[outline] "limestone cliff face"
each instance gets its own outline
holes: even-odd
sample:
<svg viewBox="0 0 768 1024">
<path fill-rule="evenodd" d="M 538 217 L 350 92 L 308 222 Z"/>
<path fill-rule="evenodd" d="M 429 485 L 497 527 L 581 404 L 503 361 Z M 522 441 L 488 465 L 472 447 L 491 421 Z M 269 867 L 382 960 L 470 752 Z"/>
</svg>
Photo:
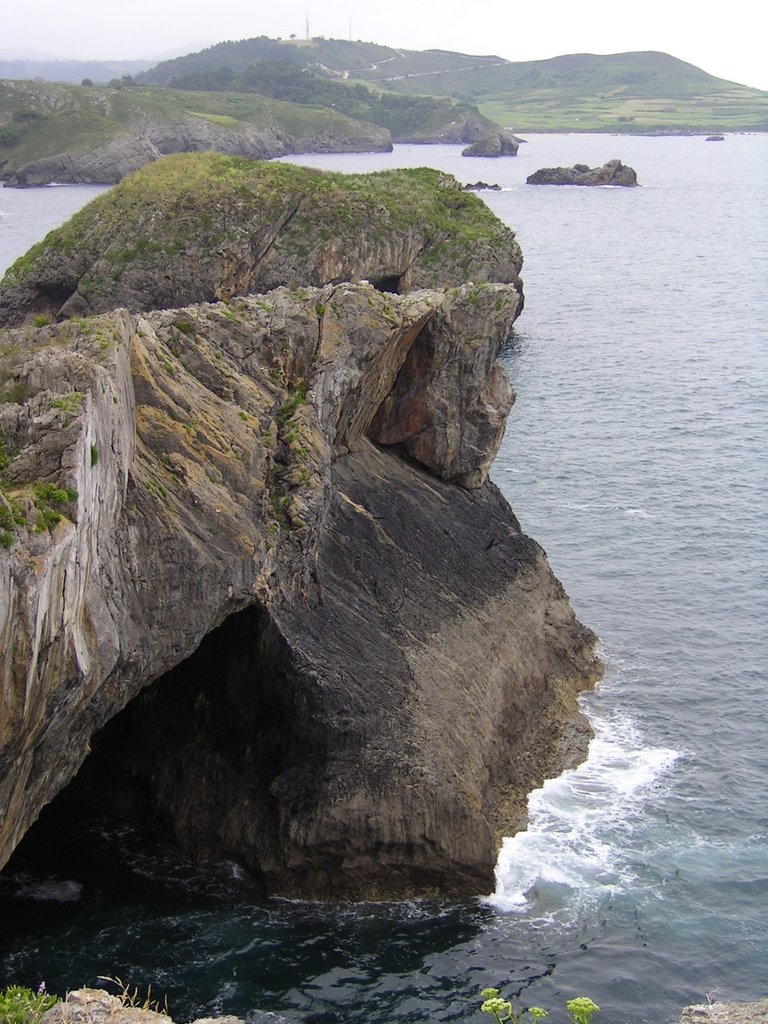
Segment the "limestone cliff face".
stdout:
<svg viewBox="0 0 768 1024">
<path fill-rule="evenodd" d="M 361 175 L 322 174 L 290 165 L 236 159 L 213 154 L 181 155 L 164 159 L 132 176 L 88 206 L 16 263 L 0 284 L 0 326 L 29 322 L 36 316 L 65 317 L 86 316 L 123 306 L 132 311 L 166 308 L 269 290 L 282 285 L 302 286 L 365 279 L 393 293 L 420 287 L 447 287 L 468 281 L 518 283 L 522 256 L 513 232 L 500 223 L 478 197 L 463 192 L 454 178 L 426 168 Z"/>
<path fill-rule="evenodd" d="M 578 623 L 540 548 L 526 536 L 487 475 L 513 396 L 494 360 L 522 303 L 516 283 L 484 283 L 388 295 L 367 283 L 341 282 L 160 311 L 110 313 L 37 328 L 22 325 L 0 335 L 0 441 L 0 865 L 41 810 L 77 772 L 103 786 L 117 779 L 142 788 L 155 816 L 196 856 L 237 858 L 276 893 L 317 897 L 373 897 L 489 891 L 500 836 L 521 826 L 526 792 L 563 764 L 563 732 L 575 713 L 575 694 L 598 674 L 591 633 Z"/>
</svg>

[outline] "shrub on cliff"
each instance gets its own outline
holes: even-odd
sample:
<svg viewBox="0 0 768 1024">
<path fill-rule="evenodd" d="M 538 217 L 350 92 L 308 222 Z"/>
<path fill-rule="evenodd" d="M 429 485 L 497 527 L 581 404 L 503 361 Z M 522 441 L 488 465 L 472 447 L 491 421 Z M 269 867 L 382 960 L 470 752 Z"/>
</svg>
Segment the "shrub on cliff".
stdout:
<svg viewBox="0 0 768 1024">
<path fill-rule="evenodd" d="M 39 1024 L 44 1013 L 58 1002 L 58 997 L 47 994 L 43 982 L 36 991 L 17 985 L 7 987 L 0 994 L 0 1024 Z"/>
</svg>

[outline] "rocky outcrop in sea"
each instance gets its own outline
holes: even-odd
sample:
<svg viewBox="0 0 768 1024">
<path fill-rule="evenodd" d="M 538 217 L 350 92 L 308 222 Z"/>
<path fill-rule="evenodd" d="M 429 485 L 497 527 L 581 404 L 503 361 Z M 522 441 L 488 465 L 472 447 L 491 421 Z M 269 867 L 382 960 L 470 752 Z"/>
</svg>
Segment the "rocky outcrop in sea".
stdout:
<svg viewBox="0 0 768 1024">
<path fill-rule="evenodd" d="M 638 185 L 636 173 L 634 169 L 625 165 L 618 159 L 612 159 L 600 168 L 590 168 L 584 164 L 577 164 L 572 167 L 542 168 L 527 177 L 526 183 L 540 185 L 566 185 L 599 186 L 607 185 L 633 187 Z"/>
<path fill-rule="evenodd" d="M 321 174 L 288 164 L 244 160 L 209 154 L 167 156 L 93 202 L 13 265 L 0 284 L 0 326 L 33 322 L 35 317 L 63 318 L 105 312 L 122 305 L 132 312 L 220 300 L 288 285 L 299 286 L 366 279 L 385 292 L 404 292 L 414 288 L 458 286 L 466 281 L 513 283 L 522 296 L 519 275 L 522 257 L 515 237 L 478 198 L 464 193 L 455 178 L 427 168 L 366 175 Z"/>
<path fill-rule="evenodd" d="M 197 282 L 197 301 L 180 308 L 151 309 L 159 294 L 145 265 L 127 281 L 93 271 L 108 256 L 95 245 L 74 293 L 40 285 L 47 264 L 78 259 L 65 226 L 10 275 L 14 320 L 46 301 L 62 322 L 35 326 L 30 319 L 0 334 L 2 475 L 0 571 L 2 678 L 0 729 L 0 863 L 4 863 L 43 806 L 77 775 L 96 800 L 117 800 L 135 785 L 180 845 L 195 857 L 236 859 L 273 893 L 316 898 L 371 898 L 488 892 L 500 839 L 523 825 L 527 792 L 575 758 L 576 694 L 599 675 L 592 634 L 578 622 L 540 547 L 525 535 L 488 474 L 514 396 L 496 357 L 521 307 L 520 256 L 513 236 L 452 180 L 424 170 L 348 183 L 302 171 L 307 212 L 314 186 L 325 199 L 323 218 L 300 220 L 304 258 L 297 259 L 285 225 L 302 216 L 294 195 L 268 238 L 260 234 L 277 182 L 239 161 L 213 182 L 211 158 L 181 158 L 175 168 L 176 210 L 190 209 L 203 232 L 205 203 L 213 225 L 228 224 L 228 195 L 239 195 L 237 227 L 253 223 L 259 244 L 230 251 L 224 239 L 206 270 L 207 244 L 153 252 L 151 192 L 159 184 L 148 167 L 137 187 L 103 197 L 75 226 L 119 225 L 136 196 L 133 239 L 175 296 Z M 387 217 L 387 190 L 417 198 L 422 222 L 393 235 Z M 292 277 L 288 286 L 252 295 L 254 253 Z M 439 277 L 460 281 L 464 264 L 484 266 L 485 280 L 404 291 Z M 229 282 L 227 299 L 207 302 L 213 280 Z M 374 267 L 378 284 L 348 278 Z M 114 308 L 129 288 L 133 309 Z M 369 212 L 358 226 L 359 190 Z M 350 233 L 329 231 L 330 215 Z M 84 317 L 98 303 L 111 311 Z"/>
<path fill-rule="evenodd" d="M 489 157 L 516 156 L 522 140 L 518 138 L 511 133 L 503 129 L 494 129 L 489 131 L 487 130 L 461 152 L 463 157 Z"/>
</svg>

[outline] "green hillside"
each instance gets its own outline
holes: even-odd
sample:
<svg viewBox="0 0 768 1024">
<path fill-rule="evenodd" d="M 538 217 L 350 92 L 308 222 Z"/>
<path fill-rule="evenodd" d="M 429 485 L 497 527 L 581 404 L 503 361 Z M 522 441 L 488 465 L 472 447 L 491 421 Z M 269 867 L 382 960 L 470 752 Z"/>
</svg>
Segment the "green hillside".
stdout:
<svg viewBox="0 0 768 1024">
<path fill-rule="evenodd" d="M 768 130 L 768 93 L 717 78 L 668 54 L 652 51 L 606 55 L 574 54 L 539 61 L 511 62 L 494 55 L 475 56 L 438 50 L 410 51 L 352 41 L 319 39 L 283 41 L 261 38 L 224 43 L 162 64 L 138 77 L 143 81 L 163 84 L 211 80 L 241 79 L 257 66 L 268 62 L 284 64 L 346 83 L 364 83 L 393 94 L 442 97 L 477 106 L 491 120 L 514 131 L 626 131 L 631 132 Z"/>
<path fill-rule="evenodd" d="M 181 119 L 191 117 L 220 127 L 270 129 L 276 127 L 298 140 L 320 135 L 342 139 L 360 133 L 362 125 L 342 113 L 318 107 L 295 104 L 254 95 L 194 92 L 157 88 L 129 88 L 87 87 L 24 81 L 0 81 L 0 168 L 4 172 L 30 161 L 65 153 L 75 153 L 101 146 L 132 130 L 133 126 L 149 118 L 153 123 L 173 125 Z"/>
<path fill-rule="evenodd" d="M 302 105 L 321 106 L 361 121 L 366 121 L 390 131 L 395 141 L 425 140 L 448 136 L 450 142 L 475 141 L 477 135 L 463 136 L 451 130 L 451 126 L 472 121 L 480 131 L 495 129 L 492 123 L 483 124 L 483 119 L 474 105 L 456 102 L 444 97 L 393 93 L 337 76 L 328 77 L 327 70 L 319 66 L 305 67 L 292 61 L 253 61 L 240 71 L 227 67 L 193 71 L 170 78 L 169 86 L 177 89 L 210 92 L 227 91 L 239 93 L 249 93 Z"/>
<path fill-rule="evenodd" d="M 556 57 L 549 60 L 513 63 L 504 62 L 462 71 L 451 69 L 437 73 L 424 74 L 409 72 L 407 78 L 398 77 L 398 60 L 365 75 L 381 86 L 398 92 L 418 90 L 434 96 L 448 95 L 477 104 L 483 113 L 511 130 L 653 131 L 658 130 L 768 130 L 768 93 L 714 77 L 690 64 L 663 53 L 652 51 L 604 55 L 578 54 Z"/>
</svg>

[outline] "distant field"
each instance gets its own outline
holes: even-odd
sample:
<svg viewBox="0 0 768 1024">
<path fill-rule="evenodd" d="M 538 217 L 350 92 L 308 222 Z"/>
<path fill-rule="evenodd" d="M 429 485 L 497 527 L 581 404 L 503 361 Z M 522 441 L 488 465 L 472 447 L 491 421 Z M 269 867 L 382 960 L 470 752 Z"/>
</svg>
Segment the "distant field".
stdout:
<svg viewBox="0 0 768 1024">
<path fill-rule="evenodd" d="M 514 131 L 604 131 L 632 133 L 658 131 L 768 131 L 768 93 L 750 95 L 748 90 L 739 88 L 714 96 L 704 96 L 685 99 L 670 97 L 647 98 L 619 96 L 611 97 L 564 97 L 555 93 L 527 96 L 519 101 L 506 97 L 491 98 L 478 104 L 481 112 L 501 125 Z"/>
<path fill-rule="evenodd" d="M 360 73 L 359 77 L 396 92 L 419 92 L 434 96 L 448 96 L 476 104 L 484 115 L 512 131 L 705 131 L 768 130 L 768 93 L 711 76 L 703 70 L 662 52 L 642 52 L 607 55 L 573 54 L 546 60 L 514 63 L 486 57 L 476 58 L 453 54 L 442 56 L 434 50 L 427 55 L 405 53 L 373 70 Z"/>
</svg>

